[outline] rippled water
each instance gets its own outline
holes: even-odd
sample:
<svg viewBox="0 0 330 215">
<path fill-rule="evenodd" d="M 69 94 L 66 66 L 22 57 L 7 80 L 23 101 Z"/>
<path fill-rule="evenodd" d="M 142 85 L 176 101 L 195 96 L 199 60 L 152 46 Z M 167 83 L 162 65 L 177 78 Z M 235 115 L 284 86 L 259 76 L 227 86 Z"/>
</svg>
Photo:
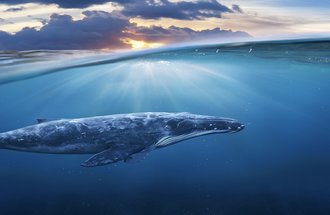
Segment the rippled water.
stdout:
<svg viewBox="0 0 330 215">
<path fill-rule="evenodd" d="M 121 113 L 153 111 L 187 112 L 235 118 L 245 123 L 246 127 L 241 133 L 211 135 L 189 140 L 151 153 L 145 160 L 131 164 L 122 163 L 96 168 L 84 168 L 79 165 L 90 155 L 56 155 L 27 153 L 1 150 L 0 214 L 187 214 L 330 214 L 330 135 L 329 131 L 330 111 L 330 39 L 317 40 L 275 41 L 173 48 L 126 53 L 115 53 L 82 51 L 44 51 L 0 52 L 0 133 L 33 124 L 37 118 L 74 118 Z"/>
</svg>

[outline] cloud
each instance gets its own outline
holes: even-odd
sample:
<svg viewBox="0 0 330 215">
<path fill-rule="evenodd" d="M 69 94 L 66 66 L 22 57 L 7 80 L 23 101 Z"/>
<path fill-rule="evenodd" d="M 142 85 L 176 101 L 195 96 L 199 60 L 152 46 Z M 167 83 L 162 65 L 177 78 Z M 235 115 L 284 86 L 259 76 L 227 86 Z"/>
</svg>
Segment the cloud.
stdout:
<svg viewBox="0 0 330 215">
<path fill-rule="evenodd" d="M 140 27 L 133 23 L 130 23 L 128 18 L 125 18 L 115 13 L 110 13 L 99 11 L 84 11 L 85 19 L 75 21 L 70 15 L 63 15 L 53 14 L 48 22 L 39 30 L 32 28 L 25 28 L 13 35 L 0 30 L 0 49 L 5 50 L 20 50 L 43 49 L 61 50 L 72 49 L 101 49 L 105 48 L 114 49 L 121 49 L 130 48 L 130 45 L 125 43 L 125 39 L 140 40 L 148 42 L 177 43 L 178 42 L 202 40 L 211 38 L 215 38 L 219 39 L 227 37 L 247 37 L 248 34 L 241 32 L 233 32 L 229 30 L 222 30 L 218 28 L 211 30 L 195 31 L 189 28 L 181 28 L 172 26 L 168 28 L 164 28 L 155 26 L 149 27 Z"/>
<path fill-rule="evenodd" d="M 239 5 L 235 4 L 233 4 L 232 7 L 232 9 L 234 12 L 243 13 L 243 11 L 240 7 Z"/>
<path fill-rule="evenodd" d="M 25 28 L 14 35 L 9 34 L 4 32 L 0 32 L 0 49 L 13 49 L 17 50 L 28 49 L 92 49 L 110 48 L 112 49 L 119 48 L 126 48 L 129 46 L 120 41 L 120 38 L 126 36 L 122 31 L 130 24 L 128 20 L 115 17 L 109 13 L 97 11 L 87 11 L 83 13 L 86 17 L 82 20 L 74 21 L 70 15 L 63 15 L 53 14 L 49 22 L 39 30 L 39 31 L 33 28 Z"/>
<path fill-rule="evenodd" d="M 189 1 L 171 2 L 167 0 L 2 0 L 0 3 L 11 5 L 30 3 L 51 4 L 56 4 L 63 8 L 86 8 L 92 5 L 99 5 L 104 4 L 109 2 L 116 3 L 124 7 L 123 13 L 128 16 L 139 17 L 149 19 L 168 18 L 183 19 L 188 20 L 197 19 L 201 19 L 209 17 L 221 17 L 221 13 L 226 12 L 231 12 L 231 9 L 221 4 L 216 0 L 205 0 Z M 20 8 L 13 8 L 7 10 L 12 12 Z"/>
<path fill-rule="evenodd" d="M 222 13 L 227 12 L 232 12 L 232 10 L 224 5 L 220 4 L 217 0 L 208 0 L 188 1 L 184 1 L 172 2 L 168 0 L 4 0 L 0 3 L 5 3 L 11 5 L 27 3 L 57 4 L 63 8 L 85 8 L 92 5 L 98 5 L 110 2 L 115 3 L 118 5 L 123 6 L 122 14 L 123 14 L 129 17 L 138 17 L 148 19 L 171 18 L 185 20 L 203 19 L 211 17 L 215 17 L 220 18 Z M 6 11 L 16 11 L 21 10 L 24 8 L 10 8 Z"/>
<path fill-rule="evenodd" d="M 206 30 L 196 31 L 189 28 L 183 28 L 172 26 L 168 28 L 164 28 L 159 26 L 143 27 L 137 27 L 135 26 L 130 29 L 130 35 L 134 35 L 134 39 L 139 40 L 144 40 L 152 42 L 173 43 L 184 42 L 188 42 L 212 39 L 217 39 L 219 43 L 224 38 L 243 38 L 252 37 L 248 34 L 240 31 L 234 32 L 230 30 L 222 30 L 219 28 L 215 28 L 211 30 Z"/>
<path fill-rule="evenodd" d="M 5 12 L 16 12 L 21 11 L 25 9 L 24 7 L 11 7 L 13 8 L 9 8 L 4 11 Z"/>
<path fill-rule="evenodd" d="M 147 1 L 137 1 L 126 3 L 124 8 L 121 13 L 130 17 L 137 17 L 147 19 L 171 18 L 175 19 L 186 20 L 203 19 L 211 17 L 215 17 L 220 18 L 222 13 L 227 12 L 231 12 L 231 9 L 221 4 L 215 0 L 200 1 L 188 2 L 184 1 L 178 2 L 170 2 L 167 0 L 151 0 Z"/>
<path fill-rule="evenodd" d="M 33 20 L 34 20 L 38 21 L 44 25 L 46 25 L 48 21 L 47 19 L 41 18 L 37 18 L 39 17 L 33 18 L 32 16 Z"/>
<path fill-rule="evenodd" d="M 14 24 L 14 23 L 5 19 L 1 18 L 0 19 L 0 23 L 4 24 L 2 25 L 9 24 Z M 1 33 L 1 29 L 0 31 Z"/>
<path fill-rule="evenodd" d="M 65 8 L 85 8 L 91 5 L 99 4 L 103 4 L 109 2 L 126 3 L 130 1 L 131 0 L 2 0 L 0 3 L 11 5 L 19 4 L 32 3 L 51 4 L 58 4 L 60 7 Z"/>
</svg>

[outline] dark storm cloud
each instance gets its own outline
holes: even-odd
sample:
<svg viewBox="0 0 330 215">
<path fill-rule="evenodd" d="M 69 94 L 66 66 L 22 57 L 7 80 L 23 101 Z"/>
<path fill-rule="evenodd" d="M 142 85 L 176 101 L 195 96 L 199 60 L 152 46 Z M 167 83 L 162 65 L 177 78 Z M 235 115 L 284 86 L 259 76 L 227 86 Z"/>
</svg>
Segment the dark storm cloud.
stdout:
<svg viewBox="0 0 330 215">
<path fill-rule="evenodd" d="M 116 3 L 124 7 L 122 13 L 129 17 L 139 17 L 147 19 L 172 18 L 176 19 L 187 20 L 202 19 L 210 17 L 221 17 L 221 13 L 226 12 L 232 12 L 231 9 L 221 4 L 215 0 L 203 0 L 191 2 L 187 1 L 173 2 L 166 0 L 4 0 L 0 1 L 0 3 L 5 3 L 11 5 L 34 2 L 35 3 L 51 4 L 52 3 L 57 4 L 63 8 L 85 8 L 93 4 L 103 4 L 109 2 Z M 239 8 L 236 4 L 235 8 Z"/>
<path fill-rule="evenodd" d="M 31 3 L 51 4 L 58 4 L 60 7 L 65 8 L 85 8 L 91 5 L 96 4 L 103 4 L 108 2 L 112 2 L 125 3 L 129 2 L 131 0 L 0 0 L 0 3 L 12 5 L 18 4 Z"/>
<path fill-rule="evenodd" d="M 226 12 L 232 12 L 229 8 L 221 4 L 215 0 L 200 1 L 194 2 L 188 2 L 184 1 L 180 2 L 170 2 L 167 0 L 161 0 L 157 1 L 153 0 L 147 1 L 136 1 L 126 4 L 122 12 L 125 15 L 131 17 L 138 17 L 146 19 L 172 18 L 174 19 L 187 20 L 202 19 L 212 17 L 221 17 L 221 13 Z"/>
<path fill-rule="evenodd" d="M 135 24 L 130 23 L 128 18 L 120 18 L 111 13 L 99 11 L 85 11 L 83 15 L 87 16 L 83 20 L 74 21 L 70 15 L 63 15 L 53 14 L 48 22 L 39 30 L 32 28 L 25 28 L 13 35 L 0 30 L 0 49 L 5 50 L 54 49 L 55 50 L 78 49 L 100 49 L 104 48 L 117 49 L 130 48 L 130 45 L 124 43 L 122 39 L 129 38 L 135 40 L 141 40 L 149 42 L 155 42 L 172 43 L 202 40 L 213 38 L 219 39 L 229 37 L 245 37 L 250 36 L 243 32 L 233 32 L 229 30 L 222 30 L 218 28 L 211 30 L 195 31 L 189 28 L 181 28 L 172 26 L 167 28 L 153 26 L 149 28 L 145 27 L 139 27 Z"/>
<path fill-rule="evenodd" d="M 120 41 L 121 37 L 125 36 L 122 31 L 130 24 L 128 20 L 114 17 L 108 13 L 97 11 L 87 11 L 83 13 L 86 17 L 82 20 L 74 21 L 70 15 L 58 15 L 56 14 L 52 15 L 50 21 L 38 31 L 33 28 L 25 28 L 14 35 L 9 34 L 4 32 L 0 32 L 0 49 L 13 49 L 17 50 L 28 49 L 89 49 L 112 48 L 122 48 L 127 46 Z"/>
<path fill-rule="evenodd" d="M 123 14 L 128 16 L 139 17 L 149 19 L 156 19 L 165 17 L 168 18 L 181 19 L 188 20 L 197 19 L 201 19 L 209 17 L 221 17 L 221 13 L 225 12 L 229 12 L 232 10 L 227 7 L 221 4 L 215 0 L 203 0 L 195 2 L 188 2 L 184 1 L 180 2 L 170 2 L 166 0 L 99 0 L 0 0 L 0 4 L 2 3 L 11 5 L 27 3 L 57 4 L 63 8 L 85 8 L 91 5 L 103 4 L 108 2 L 112 2 L 124 6 Z"/>
</svg>

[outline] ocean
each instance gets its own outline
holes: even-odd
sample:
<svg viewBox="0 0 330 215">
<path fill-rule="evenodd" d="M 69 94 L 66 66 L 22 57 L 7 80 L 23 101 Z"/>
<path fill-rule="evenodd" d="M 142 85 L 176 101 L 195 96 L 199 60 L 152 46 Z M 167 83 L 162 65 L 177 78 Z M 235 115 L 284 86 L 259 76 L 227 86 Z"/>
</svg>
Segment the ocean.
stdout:
<svg viewBox="0 0 330 215">
<path fill-rule="evenodd" d="M 12 215 L 27 214 L 31 215 L 114 214 L 137 214 L 232 215 L 242 214 L 265 215 L 291 214 L 298 215 L 311 214 L 326 215 L 330 213 L 330 39 L 308 39 L 302 40 L 269 41 L 182 46 L 132 52 L 84 51 L 60 51 L 38 50 L 15 52 L 0 52 L 0 133 L 34 124 L 38 118 L 56 119 L 89 117 L 122 113 L 149 112 L 185 112 L 234 118 L 245 124 L 245 130 L 232 134 L 217 134 L 193 138 L 159 150 L 152 151 L 145 159 L 130 163 L 123 162 L 95 168 L 85 168 L 79 165 L 92 155 L 69 155 L 45 154 L 0 150 L 0 215 Z"/>
</svg>

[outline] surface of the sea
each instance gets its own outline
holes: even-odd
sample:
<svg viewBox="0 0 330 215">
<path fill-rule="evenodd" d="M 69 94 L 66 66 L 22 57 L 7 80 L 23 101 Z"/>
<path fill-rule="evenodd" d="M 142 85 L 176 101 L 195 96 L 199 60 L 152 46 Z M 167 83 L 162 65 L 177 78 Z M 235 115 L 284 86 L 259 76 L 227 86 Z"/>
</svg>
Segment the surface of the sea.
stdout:
<svg viewBox="0 0 330 215">
<path fill-rule="evenodd" d="M 0 215 L 34 215 L 135 214 L 236 215 L 240 214 L 263 215 L 284 214 L 303 215 L 307 214 L 330 215 L 330 39 L 315 40 L 271 41 L 167 48 L 135 52 L 48 51 L 44 50 L 16 52 L 10 51 L 0 53 L 0 133 L 34 124 L 36 118 L 62 119 L 135 112 L 187 112 L 228 117 L 237 119 L 247 125 L 243 131 L 233 134 L 210 135 L 192 139 L 152 152 L 143 161 L 92 168 L 84 168 L 79 165 L 91 155 L 64 155 L 42 154 L 0 150 Z"/>
</svg>

